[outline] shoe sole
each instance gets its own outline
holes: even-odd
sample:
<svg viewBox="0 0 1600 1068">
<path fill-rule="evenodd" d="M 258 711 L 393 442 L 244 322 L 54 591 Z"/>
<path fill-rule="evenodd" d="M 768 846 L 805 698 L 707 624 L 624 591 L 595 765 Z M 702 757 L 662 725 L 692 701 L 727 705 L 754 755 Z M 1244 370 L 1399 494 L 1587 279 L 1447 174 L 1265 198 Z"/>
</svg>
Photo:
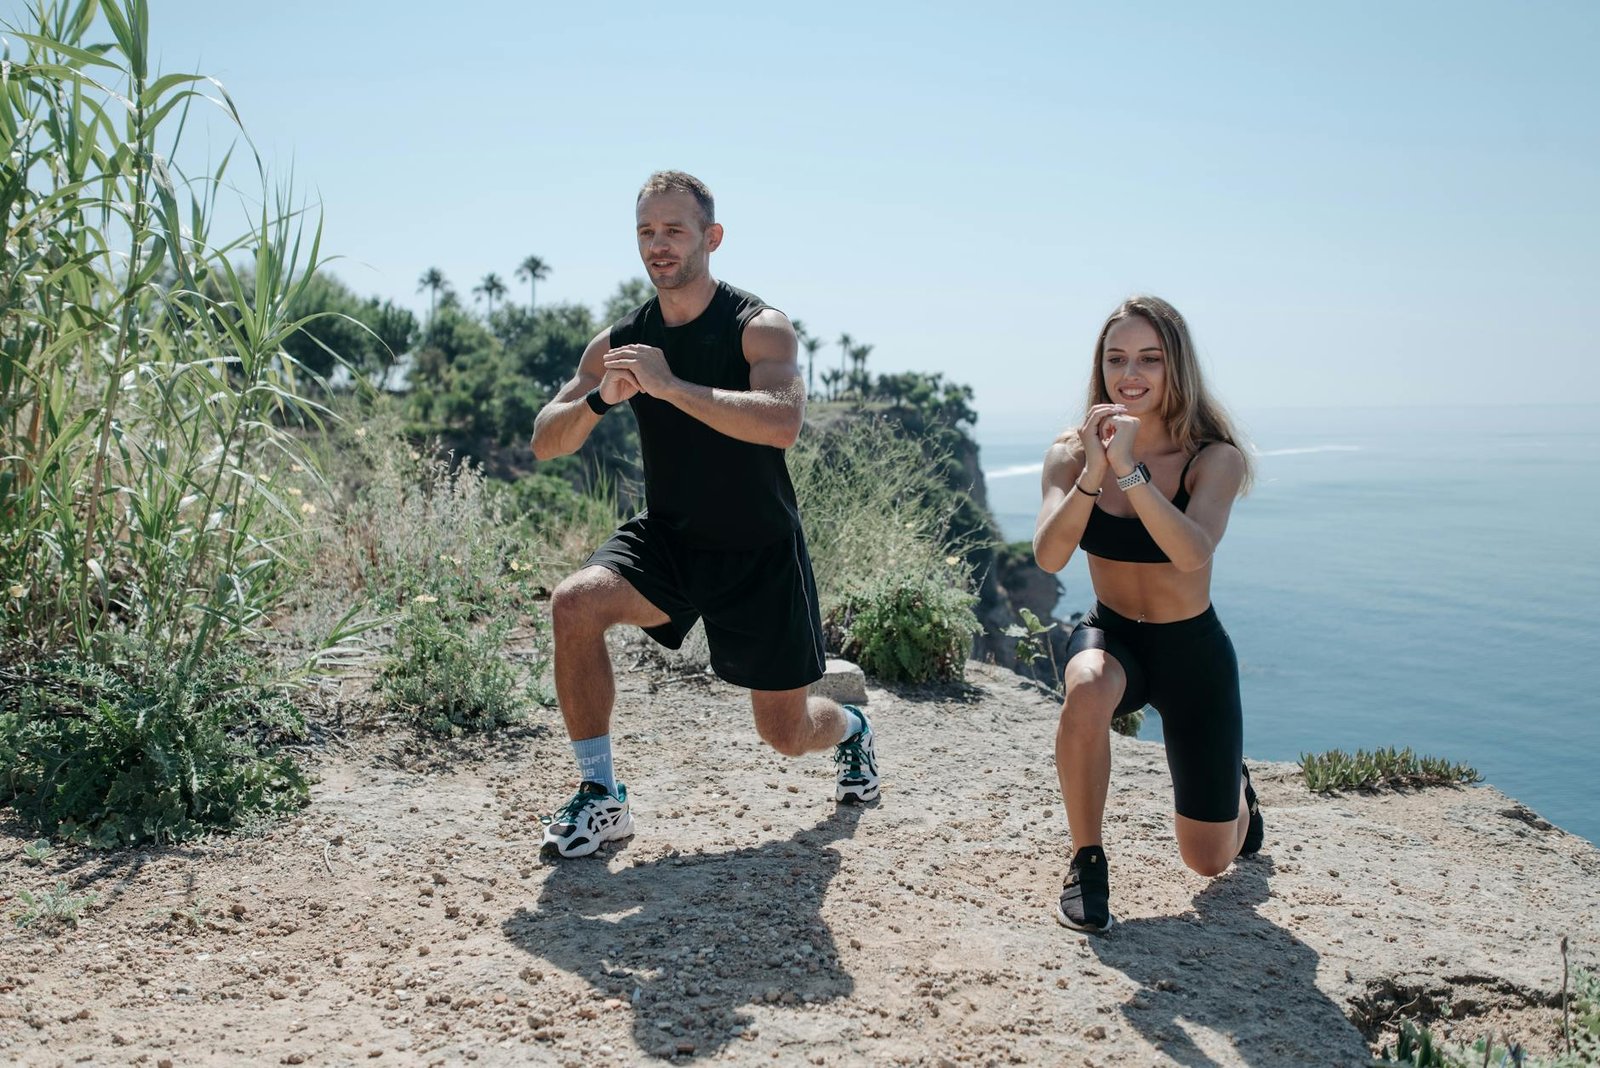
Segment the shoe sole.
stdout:
<svg viewBox="0 0 1600 1068">
<path fill-rule="evenodd" d="M 1083 925 L 1078 924 L 1068 918 L 1058 904 L 1054 910 L 1054 914 L 1058 924 L 1069 929 L 1083 933 L 1096 934 L 1104 933 L 1110 930 L 1115 926 L 1116 920 L 1114 916 L 1108 913 L 1108 919 L 1105 925 L 1101 926 Z"/>
<path fill-rule="evenodd" d="M 836 803 L 848 803 L 865 804 L 878 799 L 881 791 L 877 783 L 866 787 L 836 787 Z"/>
<path fill-rule="evenodd" d="M 617 825 L 602 832 L 571 851 L 564 850 L 560 842 L 555 840 L 546 840 L 541 845 L 539 856 L 543 860 L 574 859 L 594 854 L 605 842 L 628 838 L 634 834 L 633 821 L 630 812 Z"/>
</svg>

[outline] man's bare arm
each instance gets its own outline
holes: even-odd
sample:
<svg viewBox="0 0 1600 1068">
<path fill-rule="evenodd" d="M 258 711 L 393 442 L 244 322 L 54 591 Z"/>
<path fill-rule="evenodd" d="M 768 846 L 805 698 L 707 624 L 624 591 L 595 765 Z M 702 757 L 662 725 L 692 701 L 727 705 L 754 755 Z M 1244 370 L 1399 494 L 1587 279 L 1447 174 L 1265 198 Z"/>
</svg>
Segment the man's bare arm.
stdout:
<svg viewBox="0 0 1600 1068">
<path fill-rule="evenodd" d="M 797 338 L 786 316 L 773 309 L 765 309 L 751 320 L 742 334 L 743 353 L 750 367 L 750 387 L 748 391 L 722 389 L 684 382 L 672 375 L 660 350 L 642 346 L 627 346 L 611 351 L 603 364 L 610 369 L 631 371 L 643 391 L 669 403 L 716 430 L 738 440 L 785 449 L 795 444 L 803 423 L 805 396 L 797 361 Z"/>
<path fill-rule="evenodd" d="M 601 397 L 607 404 L 619 404 L 639 392 L 638 383 L 627 370 L 607 370 L 604 359 L 610 348 L 609 327 L 593 338 L 584 351 L 576 373 L 541 410 L 536 417 L 531 445 L 536 459 L 545 460 L 577 451 L 602 418 L 590 408 L 585 395 L 598 385 L 601 389 Z"/>
</svg>

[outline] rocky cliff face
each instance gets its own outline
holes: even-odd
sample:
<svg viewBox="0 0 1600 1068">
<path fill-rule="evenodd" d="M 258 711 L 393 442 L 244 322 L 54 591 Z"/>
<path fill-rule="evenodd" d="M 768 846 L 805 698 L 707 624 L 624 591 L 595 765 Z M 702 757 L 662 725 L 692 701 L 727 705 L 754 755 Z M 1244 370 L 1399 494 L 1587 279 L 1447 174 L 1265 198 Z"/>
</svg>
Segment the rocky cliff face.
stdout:
<svg viewBox="0 0 1600 1068">
<path fill-rule="evenodd" d="M 1006 629 L 1021 622 L 1021 609 L 1027 608 L 1048 625 L 1064 589 L 1058 578 L 1036 566 L 1028 543 L 1000 543 L 998 528 L 988 511 L 986 487 L 977 444 L 967 440 L 957 456 L 968 485 L 968 493 L 988 521 L 988 538 L 996 544 L 977 555 L 978 572 L 982 577 L 975 611 L 984 630 L 975 637 L 972 657 L 1044 679 L 1055 674 L 1048 659 L 1030 665 L 1017 661 L 1017 639 L 1006 636 Z M 1064 622 L 1047 637 L 1055 649 L 1057 664 L 1062 663 L 1068 628 Z"/>
</svg>

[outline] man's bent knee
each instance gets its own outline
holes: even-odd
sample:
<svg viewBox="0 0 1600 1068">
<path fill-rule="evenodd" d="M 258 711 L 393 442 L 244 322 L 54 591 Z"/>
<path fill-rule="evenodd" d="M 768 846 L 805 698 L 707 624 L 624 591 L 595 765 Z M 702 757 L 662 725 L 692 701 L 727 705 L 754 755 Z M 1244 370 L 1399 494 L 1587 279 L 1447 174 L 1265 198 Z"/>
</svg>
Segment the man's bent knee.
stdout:
<svg viewBox="0 0 1600 1068">
<path fill-rule="evenodd" d="M 552 591 L 551 608 L 552 627 L 560 634 L 594 630 L 603 631 L 615 621 L 606 618 L 602 609 L 605 591 L 604 584 L 611 573 L 602 568 L 590 567 L 568 576 Z"/>
</svg>

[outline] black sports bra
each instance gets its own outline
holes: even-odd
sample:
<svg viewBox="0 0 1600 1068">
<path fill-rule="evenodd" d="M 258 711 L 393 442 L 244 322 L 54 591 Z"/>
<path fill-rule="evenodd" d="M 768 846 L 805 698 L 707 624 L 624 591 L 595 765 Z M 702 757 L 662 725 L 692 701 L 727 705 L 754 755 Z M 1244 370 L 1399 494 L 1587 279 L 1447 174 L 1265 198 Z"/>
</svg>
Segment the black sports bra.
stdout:
<svg viewBox="0 0 1600 1068">
<path fill-rule="evenodd" d="M 1080 539 L 1079 547 L 1085 552 L 1102 558 L 1121 562 L 1160 563 L 1170 562 L 1167 554 L 1156 543 L 1137 515 L 1117 516 L 1104 511 L 1095 503 Z M 1187 471 L 1206 445 L 1202 444 L 1184 466 L 1172 504 L 1181 512 L 1185 512 L 1191 497 L 1186 486 Z"/>
</svg>

